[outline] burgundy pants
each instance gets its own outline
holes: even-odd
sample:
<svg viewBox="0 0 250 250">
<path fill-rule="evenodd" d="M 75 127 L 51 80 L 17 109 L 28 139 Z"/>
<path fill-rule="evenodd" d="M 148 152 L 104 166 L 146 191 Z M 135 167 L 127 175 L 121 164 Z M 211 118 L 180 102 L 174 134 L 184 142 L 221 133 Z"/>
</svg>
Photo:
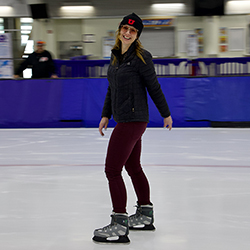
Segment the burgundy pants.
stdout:
<svg viewBox="0 0 250 250">
<path fill-rule="evenodd" d="M 137 197 L 139 205 L 145 205 L 150 203 L 150 197 L 149 184 L 147 179 L 143 171 L 140 163 L 141 147 L 141 137 L 146 129 L 147 123 L 145 122 L 130 122 L 126 123 L 118 123 L 114 129 L 110 138 L 106 159 L 105 170 L 106 175 L 109 182 L 109 186 L 111 198 L 113 206 L 113 211 L 117 213 L 125 213 L 126 209 L 127 197 L 126 190 L 123 179 L 121 174 L 124 165 L 126 170 L 131 178 Z"/>
</svg>

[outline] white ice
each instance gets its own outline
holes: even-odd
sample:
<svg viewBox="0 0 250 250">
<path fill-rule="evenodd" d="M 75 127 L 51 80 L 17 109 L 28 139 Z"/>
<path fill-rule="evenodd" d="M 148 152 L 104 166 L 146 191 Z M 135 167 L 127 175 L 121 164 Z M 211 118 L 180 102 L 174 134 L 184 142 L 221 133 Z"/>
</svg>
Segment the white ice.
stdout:
<svg viewBox="0 0 250 250">
<path fill-rule="evenodd" d="M 171 131 L 160 128 L 148 128 L 143 138 L 142 164 L 151 185 L 151 197 L 155 210 L 155 232 L 130 232 L 129 237 L 132 242 L 128 245 L 100 245 L 92 242 L 93 230 L 110 223 L 111 205 L 107 182 L 103 169 L 108 141 L 112 128 L 108 129 L 104 137 L 100 136 L 97 129 L 78 128 L 74 129 L 0 129 L 0 250 L 97 250 L 101 249 L 158 250 L 249 250 L 250 242 L 250 129 L 175 128 Z M 129 177 L 123 172 L 128 194 L 128 214 L 134 213 L 136 198 Z"/>
</svg>

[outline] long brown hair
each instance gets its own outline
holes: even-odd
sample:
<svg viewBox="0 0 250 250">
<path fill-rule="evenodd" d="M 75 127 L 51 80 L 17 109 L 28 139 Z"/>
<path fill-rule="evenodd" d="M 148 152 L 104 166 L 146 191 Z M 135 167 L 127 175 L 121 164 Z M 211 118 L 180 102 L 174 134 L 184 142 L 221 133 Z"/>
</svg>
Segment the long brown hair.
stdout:
<svg viewBox="0 0 250 250">
<path fill-rule="evenodd" d="M 142 60 L 145 65 L 146 63 L 143 57 L 143 48 L 142 44 L 138 38 L 137 39 L 135 42 L 136 44 L 135 52 L 136 50 L 136 55 Z M 120 30 L 119 28 L 116 32 L 116 39 L 115 44 L 113 48 L 113 49 L 117 50 L 120 50 L 121 48 L 121 41 L 119 37 L 120 37 Z M 112 65 L 115 65 L 117 61 L 117 59 L 113 54 L 113 58 Z"/>
</svg>

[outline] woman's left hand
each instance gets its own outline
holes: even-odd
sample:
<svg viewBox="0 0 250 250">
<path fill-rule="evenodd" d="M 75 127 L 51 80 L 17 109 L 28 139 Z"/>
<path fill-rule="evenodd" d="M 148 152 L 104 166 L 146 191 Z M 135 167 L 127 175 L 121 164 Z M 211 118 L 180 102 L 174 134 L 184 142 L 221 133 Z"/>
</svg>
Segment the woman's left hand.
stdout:
<svg viewBox="0 0 250 250">
<path fill-rule="evenodd" d="M 164 126 L 163 127 L 168 129 L 171 130 L 172 128 L 172 122 L 173 124 L 172 117 L 170 116 L 166 118 L 164 118 Z"/>
</svg>

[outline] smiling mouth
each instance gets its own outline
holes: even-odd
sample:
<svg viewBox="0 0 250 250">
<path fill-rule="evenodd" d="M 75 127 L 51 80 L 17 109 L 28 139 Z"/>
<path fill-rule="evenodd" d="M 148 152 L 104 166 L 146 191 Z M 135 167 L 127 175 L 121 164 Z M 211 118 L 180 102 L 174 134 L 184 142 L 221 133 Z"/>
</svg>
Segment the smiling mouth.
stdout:
<svg viewBox="0 0 250 250">
<path fill-rule="evenodd" d="M 132 38 L 130 37 L 122 36 L 127 40 L 130 40 Z"/>
</svg>

